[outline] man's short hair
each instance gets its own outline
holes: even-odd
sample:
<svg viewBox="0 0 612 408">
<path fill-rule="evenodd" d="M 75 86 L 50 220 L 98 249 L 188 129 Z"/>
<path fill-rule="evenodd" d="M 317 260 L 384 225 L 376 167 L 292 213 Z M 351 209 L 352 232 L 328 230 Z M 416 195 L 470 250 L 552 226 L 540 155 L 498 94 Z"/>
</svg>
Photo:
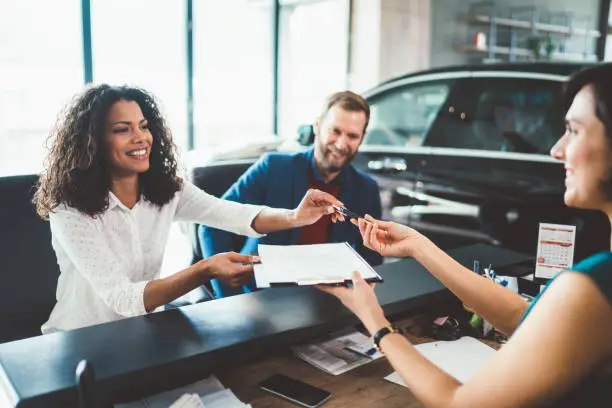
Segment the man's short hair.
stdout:
<svg viewBox="0 0 612 408">
<path fill-rule="evenodd" d="M 340 92 L 337 92 L 329 96 L 326 100 L 318 121 L 322 121 L 332 107 L 337 105 L 348 111 L 359 112 L 361 111 L 365 113 L 366 120 L 363 131 L 364 135 L 370 119 L 370 107 L 367 101 L 362 96 L 350 91 L 344 91 Z"/>
</svg>

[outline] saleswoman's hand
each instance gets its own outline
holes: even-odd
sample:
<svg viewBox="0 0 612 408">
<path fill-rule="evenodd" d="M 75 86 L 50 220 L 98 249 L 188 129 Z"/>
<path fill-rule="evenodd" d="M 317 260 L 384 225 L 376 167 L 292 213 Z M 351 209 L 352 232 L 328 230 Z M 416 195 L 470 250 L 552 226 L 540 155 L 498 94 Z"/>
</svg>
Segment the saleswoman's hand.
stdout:
<svg viewBox="0 0 612 408">
<path fill-rule="evenodd" d="M 332 221 L 336 222 L 337 220 L 344 221 L 344 217 L 335 210 L 332 206 L 342 206 L 342 203 L 332 195 L 316 189 L 309 189 L 298 206 L 293 212 L 294 222 L 296 227 L 299 227 L 312 224 L 319 220 L 323 216 L 331 216 Z"/>
<path fill-rule="evenodd" d="M 373 334 L 383 327 L 389 325 L 388 321 L 385 317 L 382 309 L 373 290 L 375 285 L 374 283 L 370 284 L 365 281 L 358 272 L 354 272 L 352 280 L 353 286 L 349 288 L 341 286 L 317 285 L 317 288 L 335 296 L 350 310 L 360 319 L 368 331 Z"/>
<path fill-rule="evenodd" d="M 357 222 L 353 219 L 350 221 L 359 227 L 363 240 L 365 246 L 379 253 L 384 256 L 399 257 L 414 256 L 415 251 L 422 245 L 428 241 L 424 236 L 417 231 L 407 226 L 393 222 L 388 222 L 377 220 L 367 214 L 364 218 L 360 218 Z"/>
<path fill-rule="evenodd" d="M 233 287 L 239 287 L 252 281 L 253 274 L 253 264 L 260 261 L 259 257 L 240 254 L 235 252 L 226 252 L 217 254 L 200 262 L 204 271 L 209 279 L 215 278 Z"/>
</svg>

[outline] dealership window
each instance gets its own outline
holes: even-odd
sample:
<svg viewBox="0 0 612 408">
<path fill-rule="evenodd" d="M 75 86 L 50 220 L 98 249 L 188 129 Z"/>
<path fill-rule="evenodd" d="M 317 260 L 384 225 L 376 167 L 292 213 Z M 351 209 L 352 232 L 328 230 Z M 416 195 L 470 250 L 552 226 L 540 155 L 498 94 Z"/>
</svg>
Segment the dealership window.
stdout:
<svg viewBox="0 0 612 408">
<path fill-rule="evenodd" d="M 183 151 L 187 146 L 187 95 L 186 72 L 186 9 L 184 1 L 153 0 L 106 0 L 92 2 L 91 13 L 94 83 L 127 84 L 139 86 L 154 94 L 158 99 L 172 131 L 175 143 Z"/>
<path fill-rule="evenodd" d="M 279 100 L 278 112 L 279 118 L 279 136 L 284 137 L 296 137 L 298 125 L 312 123 L 320 113 L 325 97 L 334 92 L 347 89 L 347 57 L 349 0 L 300 1 L 282 0 L 280 17 Z"/>
<path fill-rule="evenodd" d="M 194 3 L 194 123 L 196 148 L 201 149 L 207 146 L 232 144 L 238 146 L 253 141 L 272 137 L 273 125 L 272 14 L 272 0 L 199 0 Z"/>
<path fill-rule="evenodd" d="M 81 2 L 77 0 L 20 0 L 3 3 L 0 21 L 0 176 L 41 172 L 46 151 L 46 140 L 59 114 L 70 99 L 83 85 L 81 17 Z"/>
<path fill-rule="evenodd" d="M 452 85 L 452 81 L 439 81 L 425 83 L 413 84 L 388 91 L 370 100 L 371 110 L 371 117 L 369 126 L 363 144 L 370 145 L 420 146 L 431 125 L 448 96 Z"/>
</svg>

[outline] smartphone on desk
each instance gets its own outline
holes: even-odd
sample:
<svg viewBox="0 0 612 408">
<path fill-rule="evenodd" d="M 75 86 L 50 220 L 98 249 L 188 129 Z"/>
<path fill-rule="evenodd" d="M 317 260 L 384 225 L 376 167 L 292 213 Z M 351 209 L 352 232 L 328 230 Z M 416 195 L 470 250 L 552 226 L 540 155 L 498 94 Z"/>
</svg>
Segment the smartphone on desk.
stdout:
<svg viewBox="0 0 612 408">
<path fill-rule="evenodd" d="M 321 405 L 331 397 L 331 393 L 301 381 L 282 374 L 276 374 L 259 383 L 260 388 L 275 395 L 279 396 L 304 407 L 315 408 Z"/>
</svg>

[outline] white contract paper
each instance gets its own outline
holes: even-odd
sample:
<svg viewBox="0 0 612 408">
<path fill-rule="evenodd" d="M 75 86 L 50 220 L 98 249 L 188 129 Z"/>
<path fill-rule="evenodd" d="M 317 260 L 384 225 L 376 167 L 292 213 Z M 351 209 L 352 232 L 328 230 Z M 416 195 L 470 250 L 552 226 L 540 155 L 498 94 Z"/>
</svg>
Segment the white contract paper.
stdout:
<svg viewBox="0 0 612 408">
<path fill-rule="evenodd" d="M 284 246 L 259 244 L 258 249 L 261 264 L 255 266 L 254 270 L 256 283 L 259 288 L 277 284 L 311 285 L 325 283 L 343 283 L 351 280 L 353 271 L 358 271 L 364 279 L 374 281 L 382 281 L 381 277 L 347 242 L 309 245 L 294 245 Z"/>
<path fill-rule="evenodd" d="M 441 369 L 462 383 L 466 382 L 495 354 L 495 350 L 475 338 L 469 337 L 464 337 L 453 341 L 440 341 L 416 345 L 415 348 L 426 358 Z M 387 380 L 403 386 L 407 386 L 396 371 L 384 378 Z"/>
</svg>

